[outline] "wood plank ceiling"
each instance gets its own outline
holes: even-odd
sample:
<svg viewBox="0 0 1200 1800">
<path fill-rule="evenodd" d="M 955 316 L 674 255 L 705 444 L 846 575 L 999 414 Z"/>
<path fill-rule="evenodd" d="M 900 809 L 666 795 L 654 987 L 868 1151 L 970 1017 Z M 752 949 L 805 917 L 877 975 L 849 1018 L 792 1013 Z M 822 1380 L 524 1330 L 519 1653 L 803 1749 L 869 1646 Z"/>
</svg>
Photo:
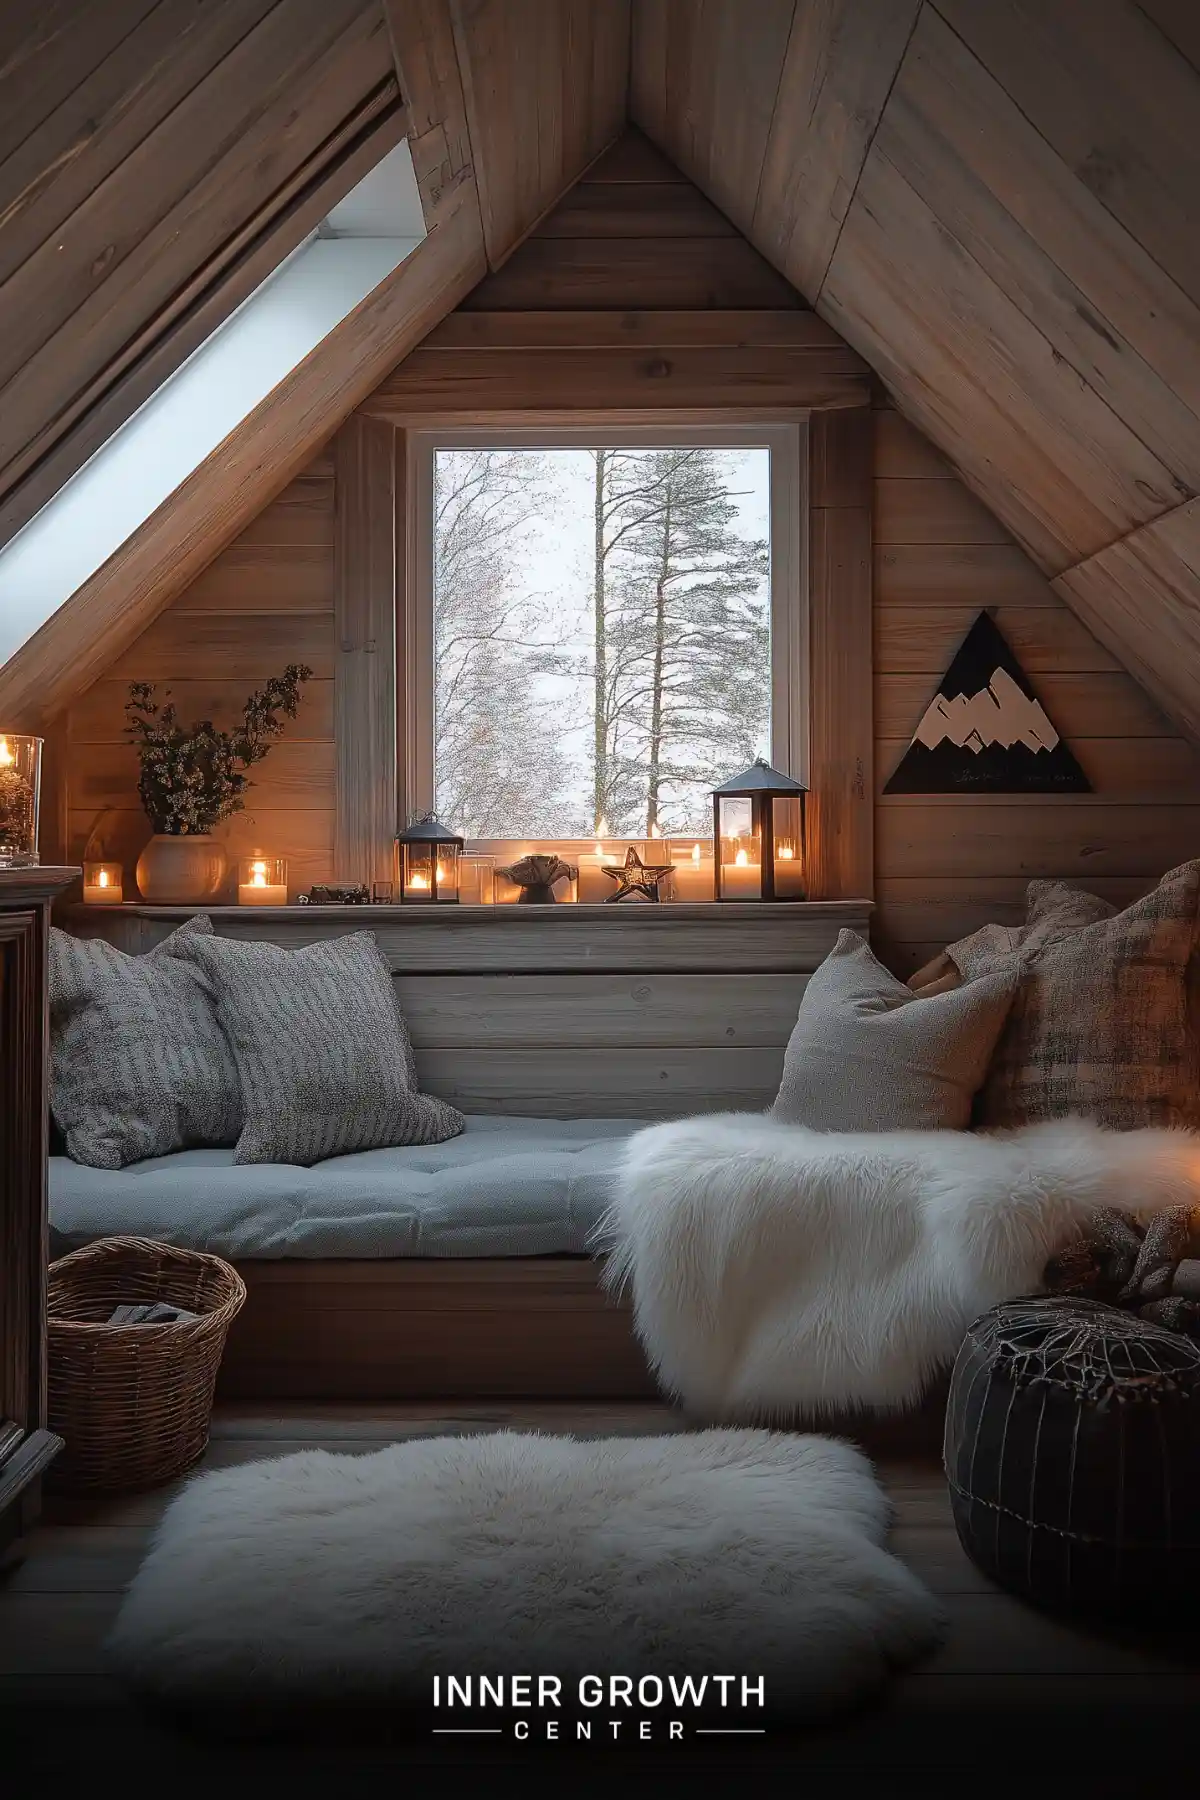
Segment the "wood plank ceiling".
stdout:
<svg viewBox="0 0 1200 1800">
<path fill-rule="evenodd" d="M 43 313 L 28 271 L 44 252 L 15 263 L 0 291 L 0 365 L 12 378 L 0 392 L 0 439 L 11 451 L 0 482 L 9 481 L 9 531 L 45 499 L 398 138 L 407 132 L 429 231 L 426 240 L 272 392 L 91 579 L 0 670 L 0 709 L 11 729 L 52 720 L 277 495 L 397 361 L 509 253 L 623 127 L 627 108 L 629 0 L 382 0 L 105 0 L 58 0 L 0 21 L 0 208 L 0 264 L 27 215 L 52 221 L 45 243 L 70 245 L 74 310 L 56 286 Z M 37 355 L 13 372 L 9 331 Z M 87 218 L 90 263 L 76 239 L 76 214 Z M 18 385 L 29 400 L 24 413 L 7 410 Z M 482 145 L 492 152 L 486 182 L 479 178 Z M 96 146 L 98 117 L 116 135 Z M 347 120 L 374 124 L 352 138 Z"/>
<path fill-rule="evenodd" d="M 250 292 L 405 131 L 387 24 L 375 0 L 61 0 L 7 9 L 0 30 L 0 405 L 0 542 L 4 542 Z"/>
<path fill-rule="evenodd" d="M 900 408 L 919 424 L 1052 578 L 1055 589 L 1191 736 L 1200 737 L 1200 279 L 1200 41 L 1194 10 L 1169 0 L 764 0 L 750 10 L 735 0 L 635 0 L 631 84 L 632 116 L 877 370 Z"/>
<path fill-rule="evenodd" d="M 0 701 L 10 722 L 54 713 L 275 495 L 388 369 L 524 238 L 622 127 L 627 112 L 880 374 L 895 399 L 1034 556 L 1061 596 L 1187 732 L 1200 735 L 1200 34 L 1181 0 L 753 0 L 631 0 L 613 0 L 108 0 L 51 0 L 0 19 L 0 461 L 0 540 L 46 497 L 387 146 L 380 134 L 408 131 L 431 235 L 2 671 Z"/>
</svg>

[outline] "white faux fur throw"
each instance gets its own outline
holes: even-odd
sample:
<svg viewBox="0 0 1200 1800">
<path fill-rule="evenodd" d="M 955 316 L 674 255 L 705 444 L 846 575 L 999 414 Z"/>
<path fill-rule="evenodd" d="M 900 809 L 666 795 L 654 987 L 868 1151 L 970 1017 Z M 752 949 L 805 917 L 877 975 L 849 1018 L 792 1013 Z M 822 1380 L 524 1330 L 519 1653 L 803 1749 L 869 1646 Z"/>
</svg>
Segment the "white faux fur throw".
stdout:
<svg viewBox="0 0 1200 1800">
<path fill-rule="evenodd" d="M 1068 1242 L 1089 1213 L 1104 1206 L 1144 1215 L 1200 1199 L 1200 1136 L 1157 1128 L 1117 1134 L 1076 1118 L 991 1136 L 943 1131 L 825 1135 L 759 1115 L 724 1114 L 654 1126 L 635 1135 L 623 1149 L 616 1202 L 598 1234 L 598 1246 L 611 1251 L 606 1280 L 615 1287 L 631 1281 L 638 1334 L 663 1385 L 704 1417 L 724 1422 L 785 1418 L 849 1407 L 893 1408 L 916 1402 L 932 1375 L 953 1359 L 967 1326 L 978 1314 L 1006 1299 L 1037 1291 L 1047 1258 Z"/>
</svg>

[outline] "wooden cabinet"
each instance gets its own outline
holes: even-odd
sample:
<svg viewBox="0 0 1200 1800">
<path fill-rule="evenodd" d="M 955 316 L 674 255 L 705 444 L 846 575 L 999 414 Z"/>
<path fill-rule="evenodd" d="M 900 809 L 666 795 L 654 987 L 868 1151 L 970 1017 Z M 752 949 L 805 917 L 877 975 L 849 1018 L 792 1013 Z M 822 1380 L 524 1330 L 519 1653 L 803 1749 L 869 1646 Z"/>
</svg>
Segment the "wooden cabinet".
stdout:
<svg viewBox="0 0 1200 1800">
<path fill-rule="evenodd" d="M 36 1500 L 38 1478 L 61 1445 L 45 1428 L 46 1390 L 46 1280 L 48 1241 L 46 1200 L 48 1052 L 48 1012 L 46 966 L 49 906 L 79 872 L 68 868 L 0 869 L 0 1551 L 29 1522 Z"/>
</svg>

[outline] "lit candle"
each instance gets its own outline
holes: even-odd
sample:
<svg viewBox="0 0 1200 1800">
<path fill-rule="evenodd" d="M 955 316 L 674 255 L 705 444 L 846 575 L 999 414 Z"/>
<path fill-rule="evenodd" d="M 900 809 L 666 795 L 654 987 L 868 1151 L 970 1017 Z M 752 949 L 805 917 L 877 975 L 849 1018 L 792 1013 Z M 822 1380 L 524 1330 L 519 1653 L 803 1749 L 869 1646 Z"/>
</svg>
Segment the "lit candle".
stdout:
<svg viewBox="0 0 1200 1800">
<path fill-rule="evenodd" d="M 775 844 L 774 879 L 776 895 L 781 898 L 800 900 L 805 899 L 804 867 L 802 858 L 798 856 L 794 842 L 787 839 L 778 839 Z"/>
<path fill-rule="evenodd" d="M 601 872 L 607 867 L 616 867 L 621 859 L 606 850 L 600 841 L 596 841 L 593 853 L 582 855 L 578 858 L 578 874 L 576 888 L 578 903 L 606 903 L 614 891 L 614 883 Z"/>
<path fill-rule="evenodd" d="M 404 893 L 411 899 L 433 903 L 433 871 L 429 863 L 413 865 L 404 886 Z M 436 865 L 437 899 L 443 900 L 457 894 L 457 880 L 454 866 L 445 864 L 439 860 Z"/>
<path fill-rule="evenodd" d="M 722 862 L 720 891 L 723 898 L 733 900 L 739 899 L 756 901 L 761 899 L 761 864 L 757 861 L 752 861 L 744 845 L 738 848 L 732 860 Z"/>
<path fill-rule="evenodd" d="M 287 906 L 288 900 L 286 862 L 282 859 L 260 857 L 245 859 L 241 862 L 239 871 L 238 904 L 250 906 Z"/>
<path fill-rule="evenodd" d="M 88 904 L 121 904 L 123 900 L 123 871 L 120 863 L 98 862 L 84 862 L 83 899 Z"/>
<path fill-rule="evenodd" d="M 38 793 L 42 739 L 23 736 L 8 737 L 0 734 L 0 867 L 32 865 L 37 863 L 37 833 Z"/>
<path fill-rule="evenodd" d="M 714 896 L 714 876 L 712 856 L 705 856 L 701 842 L 693 843 L 672 841 L 667 859 L 675 866 L 672 878 L 672 899 L 679 903 L 710 903 Z"/>
</svg>

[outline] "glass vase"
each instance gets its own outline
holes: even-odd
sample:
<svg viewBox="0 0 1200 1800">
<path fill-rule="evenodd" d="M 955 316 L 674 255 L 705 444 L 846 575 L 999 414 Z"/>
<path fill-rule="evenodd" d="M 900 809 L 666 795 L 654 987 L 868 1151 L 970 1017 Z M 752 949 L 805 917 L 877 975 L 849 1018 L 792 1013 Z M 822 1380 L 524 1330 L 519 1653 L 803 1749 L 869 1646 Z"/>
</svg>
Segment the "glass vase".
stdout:
<svg viewBox="0 0 1200 1800">
<path fill-rule="evenodd" d="M 43 741 L 40 737 L 0 733 L 0 867 L 34 866 L 38 863 L 38 829 Z"/>
</svg>

